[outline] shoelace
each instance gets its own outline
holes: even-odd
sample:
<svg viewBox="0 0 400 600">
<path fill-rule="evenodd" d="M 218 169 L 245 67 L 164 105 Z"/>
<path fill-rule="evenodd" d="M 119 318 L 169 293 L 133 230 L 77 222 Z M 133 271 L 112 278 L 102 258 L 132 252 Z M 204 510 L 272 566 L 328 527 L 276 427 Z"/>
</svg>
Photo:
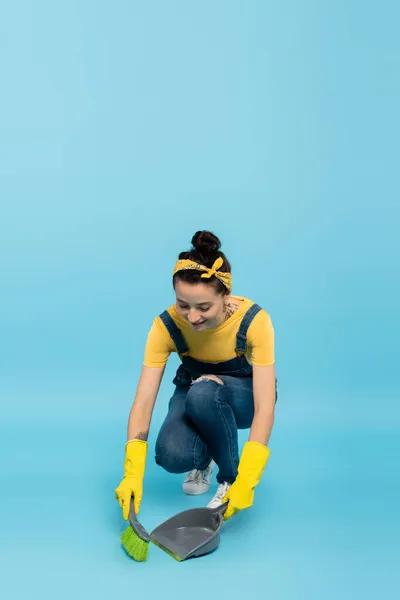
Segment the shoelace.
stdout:
<svg viewBox="0 0 400 600">
<path fill-rule="evenodd" d="M 199 482 L 200 479 L 202 475 L 202 473 L 200 470 L 194 469 L 196 470 L 193 470 L 188 474 L 187 479 L 188 482 Z"/>
<path fill-rule="evenodd" d="M 194 482 L 198 483 L 201 478 L 203 483 L 209 483 L 207 482 L 207 478 L 209 475 L 210 471 L 210 467 L 208 467 L 204 470 L 200 470 L 196 469 L 189 472 L 187 479 L 188 482 Z"/>
</svg>

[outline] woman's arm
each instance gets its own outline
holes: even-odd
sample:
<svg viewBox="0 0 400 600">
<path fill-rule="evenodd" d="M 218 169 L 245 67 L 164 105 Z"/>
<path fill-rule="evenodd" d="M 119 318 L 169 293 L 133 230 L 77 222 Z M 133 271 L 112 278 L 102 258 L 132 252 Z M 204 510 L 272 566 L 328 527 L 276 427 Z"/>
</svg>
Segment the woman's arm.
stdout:
<svg viewBox="0 0 400 600">
<path fill-rule="evenodd" d="M 165 365 L 162 367 L 148 367 L 143 365 L 137 388 L 135 398 L 129 415 L 127 437 L 128 441 L 136 439 L 146 441 L 148 437 L 153 410 L 165 369 Z"/>
<path fill-rule="evenodd" d="M 135 512 L 139 514 L 143 491 L 143 479 L 145 470 L 147 451 L 147 439 L 153 410 L 165 367 L 148 367 L 143 365 L 134 401 L 129 415 L 127 436 L 128 442 L 125 447 L 124 476 L 120 484 L 115 490 L 115 495 L 123 511 L 124 518 L 128 520 L 132 496 L 134 500 Z"/>
<path fill-rule="evenodd" d="M 276 385 L 275 364 L 268 366 L 257 366 L 253 365 L 253 392 L 255 408 L 255 412 L 249 436 L 249 441 L 258 442 L 266 446 L 268 445 L 274 422 L 274 415 L 276 392 Z"/>
<path fill-rule="evenodd" d="M 228 519 L 237 512 L 252 506 L 254 497 L 254 489 L 261 479 L 264 470 L 269 458 L 270 452 L 268 444 L 274 421 L 275 393 L 275 365 L 266 366 L 253 366 L 253 392 L 255 408 L 255 412 L 248 441 L 243 448 L 238 469 L 238 476 L 227 492 L 223 500 L 224 502 L 228 501 L 229 505 L 224 515 L 224 520 Z"/>
</svg>

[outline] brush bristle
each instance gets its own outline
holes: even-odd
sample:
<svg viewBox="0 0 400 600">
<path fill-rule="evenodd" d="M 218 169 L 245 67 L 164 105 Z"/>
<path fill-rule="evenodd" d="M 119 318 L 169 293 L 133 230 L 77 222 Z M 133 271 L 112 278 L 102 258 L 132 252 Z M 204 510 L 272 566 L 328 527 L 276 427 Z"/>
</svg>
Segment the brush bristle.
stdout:
<svg viewBox="0 0 400 600">
<path fill-rule="evenodd" d="M 143 562 L 147 561 L 148 555 L 149 543 L 141 539 L 130 525 L 121 536 L 121 542 L 125 550 L 135 561 L 139 562 Z"/>
</svg>

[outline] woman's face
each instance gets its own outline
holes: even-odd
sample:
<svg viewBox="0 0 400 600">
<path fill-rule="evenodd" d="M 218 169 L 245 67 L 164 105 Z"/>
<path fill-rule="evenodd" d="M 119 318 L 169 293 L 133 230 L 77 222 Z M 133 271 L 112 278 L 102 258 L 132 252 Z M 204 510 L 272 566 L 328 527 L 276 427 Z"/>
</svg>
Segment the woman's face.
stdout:
<svg viewBox="0 0 400 600">
<path fill-rule="evenodd" d="M 176 308 L 179 315 L 189 322 L 194 331 L 201 331 L 217 327 L 223 322 L 225 317 L 224 308 L 226 297 L 216 293 L 214 286 L 200 283 L 196 284 L 191 284 L 181 281 L 177 281 L 175 285 L 176 301 Z"/>
</svg>

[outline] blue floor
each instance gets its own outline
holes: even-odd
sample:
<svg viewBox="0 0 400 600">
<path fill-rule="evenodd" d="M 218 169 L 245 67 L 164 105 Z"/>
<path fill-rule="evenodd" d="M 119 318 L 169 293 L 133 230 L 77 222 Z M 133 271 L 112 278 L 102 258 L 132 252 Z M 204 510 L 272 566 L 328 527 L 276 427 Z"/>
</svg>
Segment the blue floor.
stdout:
<svg viewBox="0 0 400 600">
<path fill-rule="evenodd" d="M 1 494 L 1 534 L 0 545 L 2 598 L 91 598 L 130 597 L 135 594 L 164 598 L 245 597 L 249 594 L 281 600 L 394 597 L 394 569 L 399 560 L 398 425 L 382 416 L 379 422 L 364 417 L 364 426 L 356 426 L 350 414 L 338 425 L 332 415 L 316 413 L 317 404 L 328 407 L 323 398 L 301 399 L 302 411 L 295 409 L 294 398 L 280 396 L 271 448 L 273 455 L 257 492 L 254 507 L 224 524 L 218 551 L 203 558 L 179 563 L 151 544 L 148 563 L 138 564 L 128 558 L 119 545 L 119 536 L 125 525 L 112 492 L 121 475 L 125 419 L 114 409 L 111 383 L 106 389 L 89 386 L 80 391 L 58 387 L 36 390 L 5 390 L 6 408 L 0 431 L 2 463 Z M 174 514 L 189 507 L 203 506 L 213 494 L 216 486 L 215 477 L 208 495 L 192 498 L 181 492 L 182 476 L 165 473 L 152 460 L 154 439 L 165 408 L 166 397 L 163 390 L 154 417 L 141 520 L 149 530 Z M 70 408 L 83 407 L 72 418 Z M 26 411 L 17 416 L 17 402 Z M 307 412 L 313 410 L 314 419 L 307 419 Z"/>
</svg>

